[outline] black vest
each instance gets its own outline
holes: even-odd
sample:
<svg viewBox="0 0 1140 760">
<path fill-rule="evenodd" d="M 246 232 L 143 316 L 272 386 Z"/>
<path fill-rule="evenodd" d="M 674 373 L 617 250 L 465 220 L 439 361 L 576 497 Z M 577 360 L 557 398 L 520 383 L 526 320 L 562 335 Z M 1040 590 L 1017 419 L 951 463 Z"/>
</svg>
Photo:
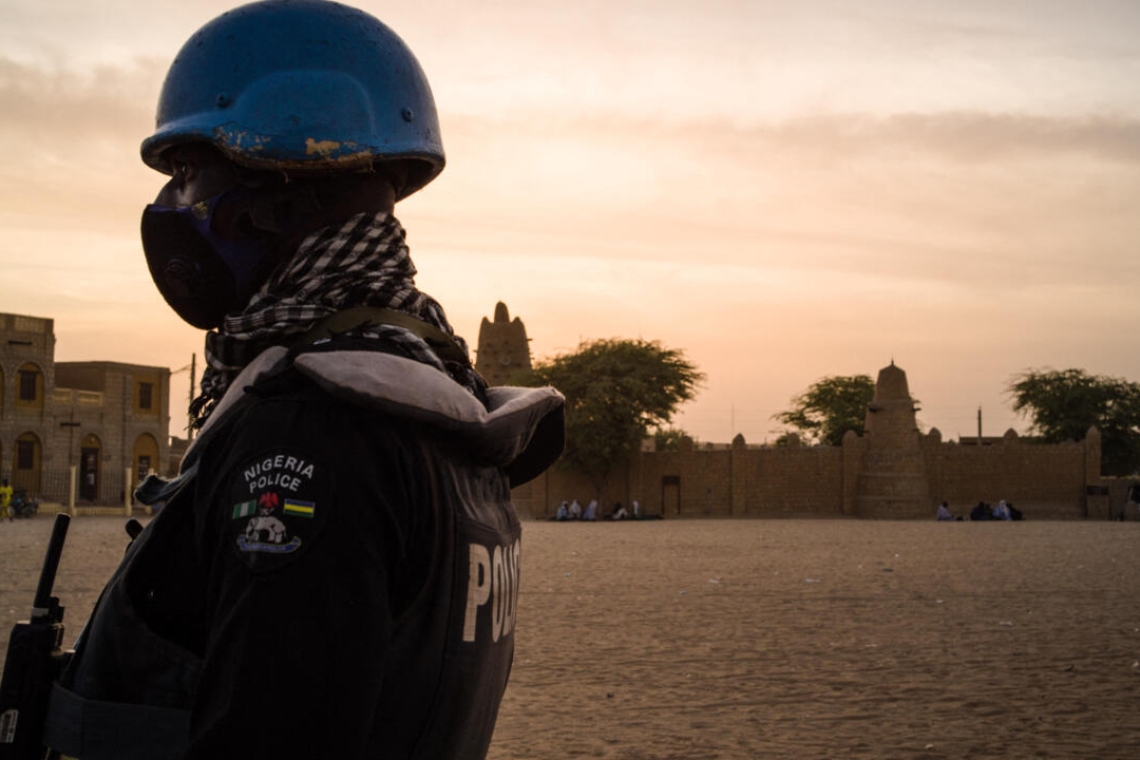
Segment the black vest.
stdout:
<svg viewBox="0 0 1140 760">
<path fill-rule="evenodd" d="M 166 505 L 134 542 L 102 595 L 70 665 L 53 693 L 45 736 L 50 747 L 84 760 L 182 757 L 190 735 L 190 717 L 202 664 L 199 655 L 156 632 L 140 607 L 150 588 L 164 584 L 187 587 L 189 601 L 209 569 L 197 567 L 186 544 L 192 521 L 194 480 L 215 475 L 197 470 L 211 439 L 242 418 L 242 406 L 251 400 L 242 390 L 281 373 L 299 371 L 342 400 L 381 411 L 424 432 L 417 438 L 436 521 L 435 556 L 424 589 L 394 623 L 380 696 L 368 743 L 371 753 L 388 758 L 484 758 L 512 661 L 519 581 L 520 525 L 509 500 L 509 489 L 545 468 L 561 449 L 561 398 L 554 390 L 492 389 L 487 409 L 432 368 L 385 354 L 355 351 L 291 355 L 273 348 L 246 369 L 192 447 L 177 480 L 140 489 L 139 498 Z M 192 601 L 185 620 L 195 623 Z"/>
</svg>

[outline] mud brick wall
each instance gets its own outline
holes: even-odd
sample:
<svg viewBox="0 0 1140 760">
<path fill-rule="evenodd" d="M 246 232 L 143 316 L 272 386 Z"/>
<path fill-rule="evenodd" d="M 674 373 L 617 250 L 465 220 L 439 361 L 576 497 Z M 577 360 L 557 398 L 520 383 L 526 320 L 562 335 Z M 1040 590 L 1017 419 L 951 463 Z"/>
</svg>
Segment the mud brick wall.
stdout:
<svg viewBox="0 0 1140 760">
<path fill-rule="evenodd" d="M 648 514 L 662 514 L 667 517 L 680 516 L 732 516 L 733 451 L 729 449 L 697 449 L 668 452 L 642 452 L 640 459 L 639 500 Z"/>
<path fill-rule="evenodd" d="M 1015 434 L 1008 434 L 1001 443 L 993 446 L 964 446 L 951 443 L 923 446 L 934 504 L 947 500 L 955 514 L 963 514 L 980 501 L 995 504 L 1000 500 L 1012 502 L 1030 518 L 1063 518 L 1084 516 L 1086 487 L 1086 442 L 1052 445 L 1040 445 L 1020 441 Z M 1099 462 L 1099 436 L 1095 446 Z"/>
<path fill-rule="evenodd" d="M 748 459 L 755 465 L 748 469 L 755 479 L 749 483 L 746 514 L 760 516 L 838 516 L 842 513 L 843 493 L 843 452 L 841 447 L 816 447 L 806 448 L 792 447 L 788 448 L 755 449 L 748 451 Z"/>
<path fill-rule="evenodd" d="M 1011 433 L 998 445 L 978 446 L 942 442 L 936 430 L 919 441 L 929 487 L 929 504 L 860 500 L 858 490 L 867 441 L 850 434 L 841 447 L 748 448 L 740 438 L 730 446 L 694 447 L 672 452 L 643 451 L 630 466 L 614 472 L 600 502 L 602 515 L 608 515 L 615 500 L 628 506 L 633 498 L 641 502 L 643 514 L 671 517 L 821 517 L 849 515 L 878 519 L 932 519 L 936 505 L 946 499 L 956 514 L 964 514 L 980 500 L 993 504 L 1002 499 L 1013 503 L 1031 519 L 1107 518 L 1110 497 L 1090 493 L 1104 482 L 1099 476 L 1100 436 L 1093 430 L 1084 442 L 1047 445 L 1024 442 Z M 514 502 L 521 515 L 537 518 L 552 517 L 561 500 L 577 498 L 583 506 L 595 495 L 594 486 L 581 474 L 556 466 L 539 478 L 512 491 Z"/>
<path fill-rule="evenodd" d="M 560 502 L 577 499 L 584 509 L 591 499 L 597 498 L 595 487 L 588 478 L 561 465 L 556 465 L 532 481 L 512 489 L 511 494 L 512 503 L 521 516 L 539 519 L 553 518 Z M 599 500 L 599 517 L 610 515 L 614 502 L 619 501 L 628 506 L 630 502 L 628 468 L 621 468 L 612 475 Z"/>
</svg>

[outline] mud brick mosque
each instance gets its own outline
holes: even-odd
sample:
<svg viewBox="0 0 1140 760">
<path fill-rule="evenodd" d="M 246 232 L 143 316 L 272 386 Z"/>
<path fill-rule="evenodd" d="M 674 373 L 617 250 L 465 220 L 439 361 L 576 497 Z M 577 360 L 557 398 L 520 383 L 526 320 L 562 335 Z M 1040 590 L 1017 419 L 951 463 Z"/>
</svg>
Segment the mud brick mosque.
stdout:
<svg viewBox="0 0 1140 760">
<path fill-rule="evenodd" d="M 801 446 L 795 439 L 786 447 L 754 446 L 739 435 L 729 444 L 683 444 L 680 451 L 653 451 L 650 441 L 628 467 L 613 474 L 602 498 L 604 515 L 615 502 L 639 501 L 643 514 L 670 517 L 817 517 L 930 518 L 939 502 L 946 500 L 957 515 L 979 502 L 1011 501 L 1030 518 L 1108 518 L 1110 504 L 1123 505 L 1129 481 L 1100 477 L 1100 434 L 1092 428 L 1083 441 L 1049 446 L 1022 441 L 1012 429 L 999 439 L 943 441 L 939 431 L 919 432 L 905 371 L 892 363 L 880 371 L 862 437 L 848 431 L 841 446 Z M 122 508 L 127 493 L 152 470 L 169 474 L 186 442 L 170 438 L 169 368 L 106 361 L 55 362 L 53 319 L 0 313 L 0 476 L 42 501 L 66 503 L 74 491 L 77 506 L 89 513 Z M 475 366 L 492 385 L 505 384 L 514 372 L 532 366 L 526 326 L 500 302 L 492 320 L 481 320 Z M 520 513 L 539 519 L 551 516 L 562 499 L 594 499 L 593 487 L 584 476 L 557 466 L 511 493 Z"/>
<path fill-rule="evenodd" d="M 961 516 L 981 500 L 995 505 L 1001 499 L 1014 503 L 1029 519 L 1108 518 L 1110 502 L 1123 505 L 1128 482 L 1100 477 L 1100 432 L 1091 428 L 1083 441 L 1052 445 L 1025 442 L 1012 429 L 999 439 L 944 441 L 938 429 L 920 433 L 905 371 L 893 363 L 879 371 L 873 399 L 867 410 L 864 435 L 849 431 L 840 446 L 800 446 L 795 439 L 786 447 L 754 446 L 739 435 L 729 444 L 697 446 L 687 440 L 680 451 L 643 450 L 626 470 L 614 473 L 602 500 L 604 515 L 614 502 L 638 501 L 644 514 L 672 517 L 804 517 L 931 518 L 943 499 Z M 506 305 L 498 303 L 493 321 L 482 320 L 475 366 L 491 384 L 502 384 L 513 371 L 532 365 L 524 324 L 517 318 L 510 320 Z M 588 479 L 556 466 L 534 481 L 514 490 L 511 495 L 521 513 L 537 518 L 550 518 L 561 501 L 576 498 L 584 504 L 595 495 Z"/>
</svg>

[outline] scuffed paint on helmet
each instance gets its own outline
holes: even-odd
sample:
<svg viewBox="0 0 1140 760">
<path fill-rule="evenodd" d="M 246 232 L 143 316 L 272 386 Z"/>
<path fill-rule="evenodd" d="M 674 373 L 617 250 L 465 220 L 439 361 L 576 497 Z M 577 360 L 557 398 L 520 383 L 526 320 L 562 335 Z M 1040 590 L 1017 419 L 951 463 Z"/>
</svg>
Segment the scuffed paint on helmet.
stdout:
<svg viewBox="0 0 1140 760">
<path fill-rule="evenodd" d="M 412 52 L 392 30 L 366 12 L 327 0 L 269 0 L 235 8 L 205 25 L 181 48 L 168 73 L 158 102 L 155 133 L 141 144 L 142 159 L 154 169 L 169 173 L 162 154 L 171 146 L 188 142 L 208 142 L 241 166 L 312 176 L 344 171 L 365 171 L 380 161 L 405 160 L 412 169 L 401 198 L 428 184 L 443 169 L 445 159 L 434 100 L 427 79 Z"/>
</svg>

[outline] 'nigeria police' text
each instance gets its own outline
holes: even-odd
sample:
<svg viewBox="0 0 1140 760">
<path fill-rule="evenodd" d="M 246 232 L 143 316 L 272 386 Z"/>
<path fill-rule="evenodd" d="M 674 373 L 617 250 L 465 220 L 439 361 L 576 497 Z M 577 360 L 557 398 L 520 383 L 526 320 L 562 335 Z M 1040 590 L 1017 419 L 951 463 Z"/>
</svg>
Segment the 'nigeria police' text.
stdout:
<svg viewBox="0 0 1140 760">
<path fill-rule="evenodd" d="M 300 488 L 302 481 L 311 478 L 314 473 L 314 465 L 294 456 L 279 454 L 273 457 L 269 457 L 248 467 L 243 474 L 251 493 L 270 487 L 276 487 L 287 490 L 296 491 Z"/>
</svg>

